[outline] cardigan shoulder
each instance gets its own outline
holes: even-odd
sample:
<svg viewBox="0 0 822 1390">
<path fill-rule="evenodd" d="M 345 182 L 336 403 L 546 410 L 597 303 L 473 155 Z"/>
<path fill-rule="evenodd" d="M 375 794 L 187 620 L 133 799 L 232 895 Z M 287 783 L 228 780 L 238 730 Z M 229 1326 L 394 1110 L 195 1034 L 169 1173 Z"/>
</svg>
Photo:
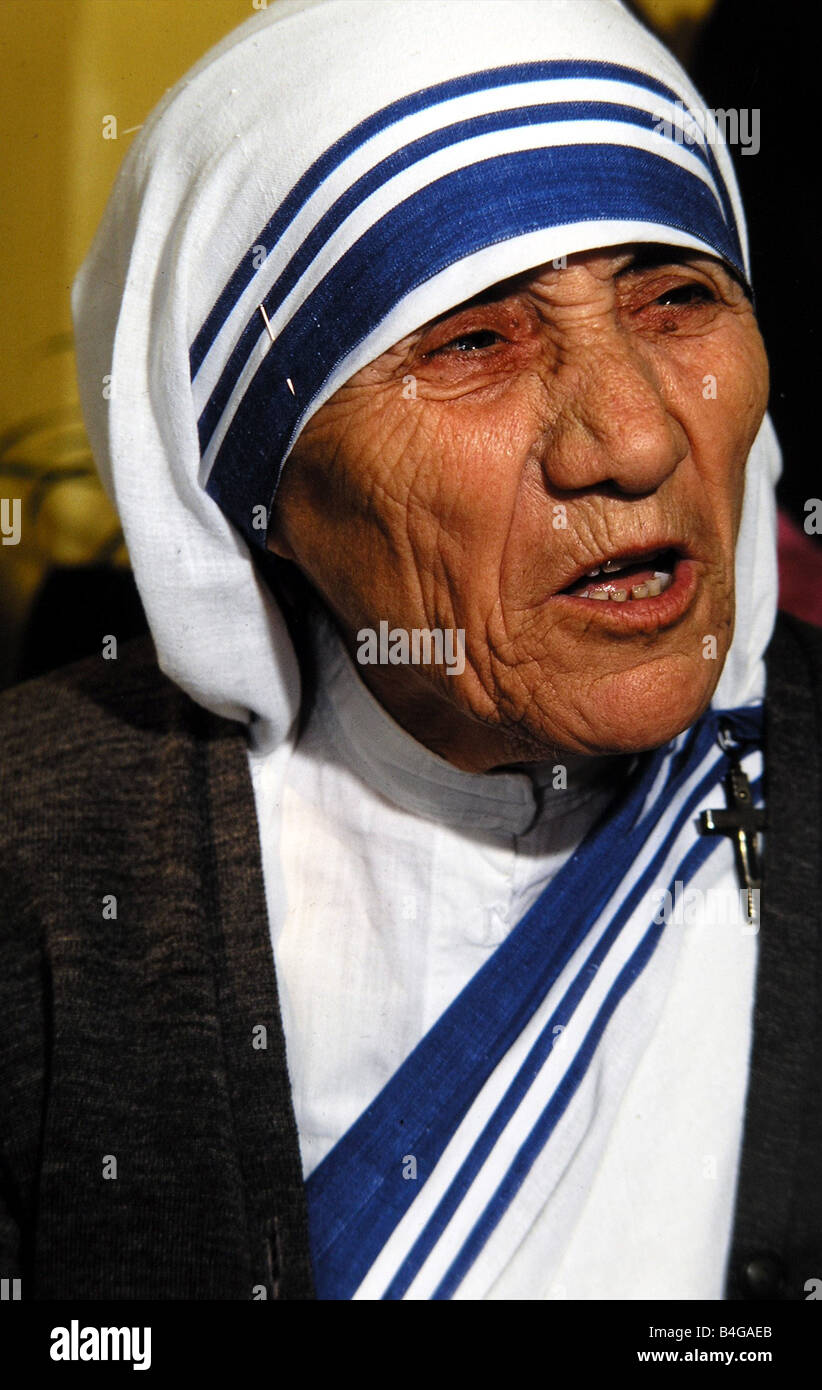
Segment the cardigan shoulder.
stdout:
<svg viewBox="0 0 822 1390">
<path fill-rule="evenodd" d="M 159 671 L 150 640 L 142 638 L 122 646 L 115 661 L 91 657 L 0 694 L 0 1130 L 0 1246 L 4 1275 L 32 1267 L 32 1250 L 25 1247 L 36 1229 L 43 1130 L 55 1092 L 55 1061 L 76 1026 L 69 1017 L 76 1006 L 86 1027 L 104 1015 L 102 999 L 128 1034 L 152 1024 L 140 1011 L 140 980 L 153 960 L 196 959 L 199 943 L 189 903 L 197 890 L 200 856 L 210 843 L 205 782 L 214 739 L 236 739 L 237 749 L 222 749 L 219 763 L 229 781 L 241 782 L 246 767 L 242 727 L 208 716 Z M 113 1075 L 124 1086 L 114 1058 L 124 1054 L 107 1022 Z"/>
<path fill-rule="evenodd" d="M 800 681 L 818 692 L 822 686 L 822 629 L 783 611 L 779 611 L 774 630 L 766 655 L 769 674 L 776 671 L 780 679 Z M 804 671 L 797 670 L 797 660 L 804 667 Z"/>
<path fill-rule="evenodd" d="M 236 742 L 238 755 L 245 744 L 243 727 L 207 714 L 158 669 L 152 641 L 145 636 L 123 645 L 115 659 L 88 658 L 0 693 L 0 745 L 4 772 L 0 789 L 0 849 L 6 868 L 3 879 L 25 890 L 35 904 L 43 889 L 54 902 L 54 873 L 62 874 L 67 892 L 91 865 L 105 876 L 127 851 L 146 869 L 161 850 L 156 835 L 179 815 L 176 803 L 190 781 L 203 746 L 221 738 Z"/>
<path fill-rule="evenodd" d="M 211 1298 L 310 1297 L 312 1287 L 301 1171 L 269 935 L 253 795 L 243 725 L 205 713 L 159 671 L 148 639 L 123 646 L 116 660 L 89 659 L 6 692 L 0 699 L 4 771 L 0 807 L 0 1274 L 23 1276 L 24 1297 Z M 262 1024 L 268 1033 L 265 1050 L 251 1045 Z M 120 1164 L 113 1183 L 104 1164 Z"/>
<path fill-rule="evenodd" d="M 88 658 L 0 693 L 0 745 L 3 771 L 0 795 L 0 1043 L 12 1010 L 6 993 L 24 980 L 39 980 L 55 942 L 96 938 L 102 921 L 116 919 L 119 905 L 131 904 L 145 921 L 162 919 L 177 911 L 186 874 L 181 865 L 190 866 L 210 836 L 205 780 L 213 773 L 215 743 L 224 742 L 217 759 L 229 792 L 241 796 L 247 776 L 243 727 L 206 713 L 159 670 L 151 640 L 145 636 L 123 645 L 116 659 Z"/>
<path fill-rule="evenodd" d="M 822 812 L 822 630 L 780 612 L 766 656 L 767 681 L 764 754 L 765 844 L 756 990 L 743 1141 L 737 1187 L 733 1233 L 727 1268 L 727 1299 L 771 1298 L 801 1300 L 807 1296 L 807 1281 L 816 1275 L 822 1256 L 822 1185 L 818 1182 L 822 1160 L 822 1093 L 817 1080 L 822 1034 Z"/>
<path fill-rule="evenodd" d="M 19 820 L 39 798 L 57 791 L 67 781 L 85 788 L 89 776 L 103 779 L 107 766 L 122 771 L 131 759 L 164 740 L 186 738 L 203 716 L 195 704 L 159 670 L 151 639 L 145 636 L 124 644 L 115 658 L 89 657 L 0 693 L 0 736 L 5 770 L 0 805 L 0 815 Z"/>
</svg>

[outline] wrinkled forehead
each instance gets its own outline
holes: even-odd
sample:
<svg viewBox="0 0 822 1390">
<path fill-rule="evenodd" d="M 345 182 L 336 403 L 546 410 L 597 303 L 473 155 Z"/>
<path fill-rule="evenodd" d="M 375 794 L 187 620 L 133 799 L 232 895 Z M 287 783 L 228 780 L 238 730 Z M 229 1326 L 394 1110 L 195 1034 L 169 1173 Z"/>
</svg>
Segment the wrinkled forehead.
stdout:
<svg viewBox="0 0 822 1390">
<path fill-rule="evenodd" d="M 504 5 L 442 6 L 453 19 L 454 75 L 404 91 L 346 127 L 265 206 L 236 209 L 249 223 L 237 255 L 191 337 L 190 369 L 201 453 L 200 483 L 253 545 L 264 546 L 266 529 L 253 518 L 269 515 L 281 469 L 302 427 L 344 382 L 414 330 L 492 286 L 579 253 L 607 247 L 662 244 L 717 257 L 744 280 L 747 272 L 741 209 L 726 151 L 694 92 L 669 56 L 610 0 L 534 6 L 531 0 L 508 0 Z M 479 50 L 488 59 L 511 48 L 505 29 L 525 20 L 530 54 L 556 50 L 558 25 L 585 56 L 548 56 L 459 70 L 472 46 L 465 29 L 467 9 L 489 19 Z M 593 21 L 617 15 L 621 26 L 616 50 L 633 63 L 591 56 Z M 446 32 L 418 32 L 416 46 L 440 73 Z M 328 80 L 339 97 L 344 48 Z M 609 51 L 604 32 L 593 47 Z"/>
</svg>

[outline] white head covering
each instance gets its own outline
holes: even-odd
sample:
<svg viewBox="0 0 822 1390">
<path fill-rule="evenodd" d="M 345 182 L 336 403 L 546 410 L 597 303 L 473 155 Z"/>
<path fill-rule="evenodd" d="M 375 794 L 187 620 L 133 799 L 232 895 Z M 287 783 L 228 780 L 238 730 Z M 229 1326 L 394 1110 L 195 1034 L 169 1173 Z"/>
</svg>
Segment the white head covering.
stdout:
<svg viewBox="0 0 822 1390">
<path fill-rule="evenodd" d="M 100 229 L 72 290 L 81 399 L 96 462 L 119 515 L 162 669 L 203 706 L 230 718 L 263 720 L 268 738 L 283 738 L 299 706 L 299 673 L 282 617 L 251 556 L 265 529 L 281 466 L 306 419 L 351 375 L 418 326 L 502 279 L 565 254 L 636 240 L 709 250 L 748 276 L 747 234 L 731 162 L 714 126 L 683 135 L 683 107 L 701 113 L 699 97 L 671 55 L 613 0 L 280 0 L 229 35 L 163 98 L 124 161 Z M 780 451 L 767 419 L 750 454 L 737 556 L 737 623 L 714 703 L 725 708 L 762 698 L 763 659 L 776 609 L 775 500 Z"/>
</svg>

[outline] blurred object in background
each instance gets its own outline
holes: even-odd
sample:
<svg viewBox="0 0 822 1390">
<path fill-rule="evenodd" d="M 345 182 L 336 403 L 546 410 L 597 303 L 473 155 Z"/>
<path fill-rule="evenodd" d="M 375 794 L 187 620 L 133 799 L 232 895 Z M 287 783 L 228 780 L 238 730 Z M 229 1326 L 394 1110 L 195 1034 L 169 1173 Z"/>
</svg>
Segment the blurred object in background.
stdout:
<svg viewBox="0 0 822 1390">
<path fill-rule="evenodd" d="M 780 509 L 778 523 L 779 603 L 781 608 L 808 622 L 822 626 L 822 549 L 785 511 Z"/>
<path fill-rule="evenodd" d="M 5 258 L 0 286 L 0 502 L 11 514 L 19 504 L 20 534 L 0 539 L 0 687 L 100 648 L 103 635 L 125 636 L 135 620 L 133 590 L 117 520 L 96 478 L 77 404 L 69 289 L 98 225 L 119 166 L 142 122 L 164 93 L 208 48 L 255 12 L 249 0 L 4 0 L 0 4 L 0 126 L 3 132 L 3 159 L 0 165 L 0 240 Z"/>
<path fill-rule="evenodd" d="M 655 31 L 686 68 L 688 68 L 700 31 L 718 0 L 628 0 L 628 7 L 649 27 Z"/>
<path fill-rule="evenodd" d="M 7 634 L 3 665 L 4 684 L 60 665 L 57 652 L 74 655 L 84 615 L 66 606 L 60 629 L 53 628 L 54 649 L 46 644 L 36 661 L 29 641 L 28 657 L 22 659 L 27 619 L 45 576 L 52 592 L 58 575 L 92 565 L 101 579 L 111 574 L 114 585 L 122 587 L 122 577 L 129 574 L 127 557 L 117 517 L 102 488 L 90 452 L 78 405 L 65 405 L 20 421 L 0 434 L 0 495 L 7 500 L 18 520 L 12 544 L 4 544 L 0 591 Z M 87 595 L 91 612 L 97 601 L 93 595 Z"/>
</svg>

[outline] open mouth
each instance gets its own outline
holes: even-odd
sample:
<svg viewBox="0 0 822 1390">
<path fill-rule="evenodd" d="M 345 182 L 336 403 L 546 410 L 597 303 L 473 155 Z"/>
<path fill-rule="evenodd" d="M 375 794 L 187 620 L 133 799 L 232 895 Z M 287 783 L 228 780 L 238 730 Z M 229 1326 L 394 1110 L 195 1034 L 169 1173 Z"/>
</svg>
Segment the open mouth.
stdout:
<svg viewBox="0 0 822 1390">
<path fill-rule="evenodd" d="M 582 576 L 560 592 L 573 597 L 622 603 L 657 597 L 671 586 L 679 554 L 674 548 L 647 552 L 641 556 L 624 556 L 605 561 L 601 566 Z"/>
</svg>

